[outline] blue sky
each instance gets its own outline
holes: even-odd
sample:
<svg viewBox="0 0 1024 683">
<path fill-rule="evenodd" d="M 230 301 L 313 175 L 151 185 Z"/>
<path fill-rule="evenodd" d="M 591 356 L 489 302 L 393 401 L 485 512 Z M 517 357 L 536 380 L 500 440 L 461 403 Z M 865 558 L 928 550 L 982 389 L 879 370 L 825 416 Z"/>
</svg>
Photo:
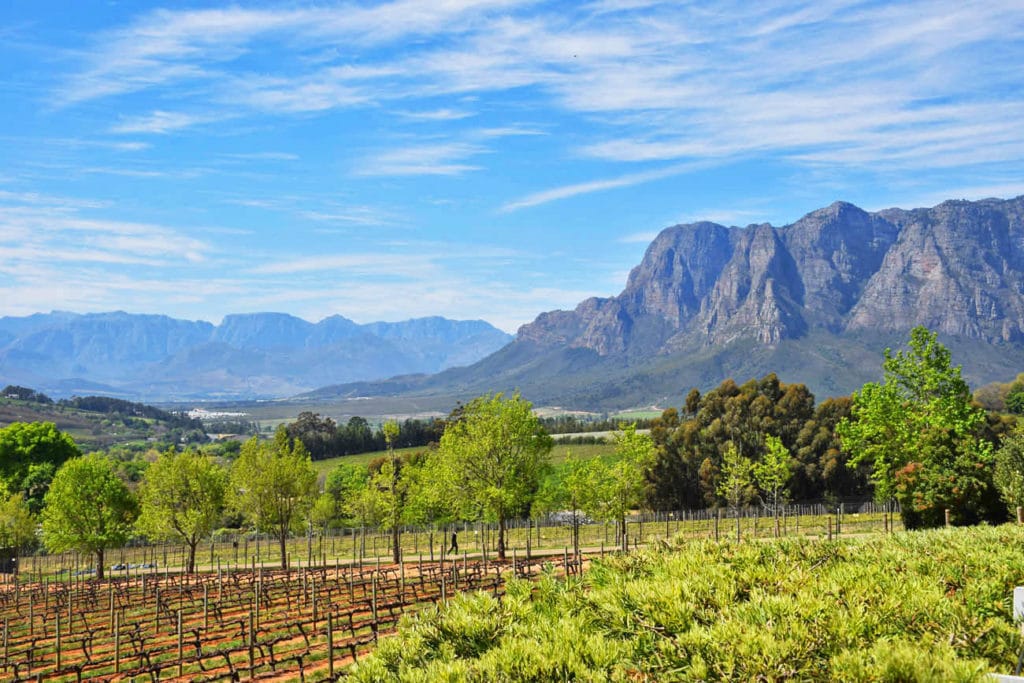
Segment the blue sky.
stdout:
<svg viewBox="0 0 1024 683">
<path fill-rule="evenodd" d="M 0 9 L 0 316 L 62 310 L 157 313 L 216 322 L 231 312 L 284 311 L 313 321 L 337 313 L 362 322 L 434 315 L 483 319 L 510 331 L 546 310 L 572 307 L 585 297 L 617 295 L 653 235 L 668 225 L 706 219 L 730 225 L 790 222 L 839 198 L 869 208 L 931 206 L 947 198 L 1009 197 L 1024 193 L 1024 6 L 1018 1 L 844 2 L 648 2 L 641 0 L 549 3 L 506 0 L 357 3 L 172 3 L 11 0 Z"/>
</svg>

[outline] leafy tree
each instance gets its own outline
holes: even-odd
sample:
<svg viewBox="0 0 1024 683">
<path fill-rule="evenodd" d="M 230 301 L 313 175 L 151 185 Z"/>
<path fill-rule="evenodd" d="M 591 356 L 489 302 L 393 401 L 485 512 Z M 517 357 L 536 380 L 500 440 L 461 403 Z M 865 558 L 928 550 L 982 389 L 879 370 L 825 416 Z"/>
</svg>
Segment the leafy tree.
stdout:
<svg viewBox="0 0 1024 683">
<path fill-rule="evenodd" d="M 71 437 L 57 429 L 53 422 L 16 422 L 0 430 L 0 477 L 11 492 L 25 492 L 30 509 L 38 512 L 41 508 L 42 499 L 57 468 L 70 459 L 81 454 Z"/>
<path fill-rule="evenodd" d="M 957 523 L 973 523 L 983 519 L 995 520 L 1005 517 L 991 479 L 993 456 L 992 443 L 979 436 L 987 426 L 984 411 L 972 404 L 970 392 L 958 366 L 952 366 L 949 351 L 937 341 L 937 335 L 920 325 L 912 330 L 908 349 L 893 353 L 886 348 L 883 361 L 884 383 L 867 383 L 854 397 L 850 418 L 842 420 L 837 427 L 844 448 L 851 453 L 850 465 L 869 464 L 877 498 L 881 501 L 899 500 L 905 526 L 909 528 L 942 525 L 945 510 L 950 509 Z"/>
<path fill-rule="evenodd" d="M 140 493 L 141 514 L 136 526 L 148 537 L 157 540 L 171 540 L 183 542 L 189 549 L 186 570 L 189 574 L 195 571 L 196 548 L 200 540 L 212 532 L 221 516 L 225 505 L 228 479 L 227 472 L 210 457 L 191 450 L 180 452 L 170 448 L 148 467 Z"/>
<path fill-rule="evenodd" d="M 1007 505 L 1011 508 L 1024 507 L 1024 433 L 1017 433 L 1003 440 L 1001 447 L 995 452 L 995 468 L 993 476 L 995 484 Z"/>
<path fill-rule="evenodd" d="M 754 482 L 754 464 L 752 460 L 743 456 L 733 444 L 729 444 L 724 455 L 720 475 L 716 488 L 718 493 L 734 511 L 738 518 L 740 507 L 750 499 L 750 490 Z"/>
<path fill-rule="evenodd" d="M 501 393 L 475 398 L 463 408 L 460 419 L 449 424 L 442 437 L 436 458 L 438 474 L 450 500 L 462 511 L 477 510 L 498 521 L 497 557 L 504 560 L 506 551 L 506 523 L 513 516 L 527 510 L 536 492 L 553 444 L 552 440 L 533 413 L 531 404 L 517 393 L 506 399 Z"/>
<path fill-rule="evenodd" d="M 780 438 L 769 434 L 765 438 L 766 451 L 762 460 L 754 465 L 752 473 L 757 485 L 768 497 L 773 514 L 778 515 L 780 502 L 784 501 L 785 493 L 785 488 L 791 476 L 791 456 L 789 451 L 783 444 Z"/>
<path fill-rule="evenodd" d="M 537 515 L 565 510 L 570 511 L 572 517 L 573 541 L 574 552 L 578 553 L 580 516 L 581 510 L 597 518 L 595 496 L 596 478 L 594 472 L 601 461 L 594 459 L 582 459 L 569 452 L 562 466 L 551 470 L 543 480 L 534 501 L 532 512 Z"/>
<path fill-rule="evenodd" d="M 1011 413 L 1018 415 L 1024 414 L 1024 383 L 1019 382 L 1015 382 L 1007 394 L 1005 400 L 1006 409 Z"/>
<path fill-rule="evenodd" d="M 243 444 L 239 458 L 232 467 L 230 477 L 232 504 L 261 530 L 275 534 L 279 542 L 281 567 L 287 570 L 288 564 L 286 543 L 292 530 L 300 530 L 305 517 L 318 494 L 316 471 L 301 441 L 290 439 L 282 426 L 271 443 L 261 443 L 255 436 Z"/>
<path fill-rule="evenodd" d="M 46 495 L 42 519 L 43 540 L 47 548 L 55 553 L 70 550 L 94 554 L 96 561 L 96 574 L 101 580 L 104 576 L 104 553 L 106 549 L 123 545 L 128 538 L 138 513 L 137 501 L 127 486 L 115 473 L 109 461 L 98 453 L 70 459 L 58 470 Z"/>
<path fill-rule="evenodd" d="M 396 564 L 401 561 L 400 528 L 408 488 L 402 480 L 400 459 L 395 455 L 394 444 L 401 430 L 396 421 L 386 421 L 381 428 L 387 446 L 388 458 L 374 480 L 373 489 L 379 493 L 384 514 L 384 529 L 390 531 L 392 546 L 392 559 Z"/>
<path fill-rule="evenodd" d="M 13 549 L 19 552 L 23 549 L 33 545 L 36 540 L 36 529 L 37 523 L 26 502 L 22 493 L 18 492 L 10 495 L 5 495 L 0 503 L 0 547 Z"/>
<path fill-rule="evenodd" d="M 312 506 L 310 512 L 310 521 L 324 533 L 332 522 L 338 517 L 338 508 L 334 496 L 328 492 L 324 492 L 317 497 Z"/>
</svg>

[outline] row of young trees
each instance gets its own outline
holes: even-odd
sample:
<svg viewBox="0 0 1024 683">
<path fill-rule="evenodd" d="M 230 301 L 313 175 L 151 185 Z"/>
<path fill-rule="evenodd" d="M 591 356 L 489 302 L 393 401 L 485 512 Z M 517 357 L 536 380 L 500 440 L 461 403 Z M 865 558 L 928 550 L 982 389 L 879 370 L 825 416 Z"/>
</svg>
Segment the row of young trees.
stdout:
<svg viewBox="0 0 1024 683">
<path fill-rule="evenodd" d="M 498 394 L 479 397 L 452 413 L 435 451 L 399 457 L 395 450 L 402 429 L 396 421 L 382 425 L 388 455 L 364 469 L 345 464 L 332 471 L 321 493 L 309 453 L 301 440 L 291 437 L 284 426 L 267 442 L 254 437 L 242 445 L 238 456 L 228 468 L 223 461 L 197 451 L 168 449 L 148 465 L 134 490 L 106 454 L 71 454 L 60 465 L 44 497 L 40 516 L 43 544 L 54 552 L 74 549 L 95 556 L 97 576 L 103 577 L 105 550 L 124 544 L 133 534 L 182 543 L 189 548 L 186 570 L 194 571 L 196 548 L 230 514 L 239 515 L 258 530 L 273 534 L 279 542 L 282 566 L 287 566 L 286 542 L 290 535 L 313 523 L 326 526 L 343 514 L 391 532 L 396 562 L 400 553 L 400 528 L 406 524 L 486 519 L 498 523 L 497 555 L 505 558 L 507 521 L 563 502 L 549 490 L 546 498 L 537 496 L 549 468 L 552 441 L 526 399 Z M 585 510 L 624 522 L 625 512 L 638 502 L 644 469 L 654 450 L 650 438 L 631 427 L 617 435 L 617 458 L 588 462 Z M 19 511 L 5 516 L 12 524 L 33 518 L 20 493 L 5 499 Z M 25 521 L 18 536 L 13 532 L 3 539 L 9 546 L 27 545 L 32 539 L 34 523 Z"/>
</svg>

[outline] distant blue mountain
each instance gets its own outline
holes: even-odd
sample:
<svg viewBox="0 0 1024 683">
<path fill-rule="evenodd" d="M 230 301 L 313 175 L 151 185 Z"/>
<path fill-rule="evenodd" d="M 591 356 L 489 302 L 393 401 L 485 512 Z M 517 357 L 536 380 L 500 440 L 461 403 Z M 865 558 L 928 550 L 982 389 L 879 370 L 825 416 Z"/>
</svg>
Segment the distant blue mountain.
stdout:
<svg viewBox="0 0 1024 683">
<path fill-rule="evenodd" d="M 57 311 L 47 314 L 0 318 L 0 384 L 17 383 L 57 396 L 68 395 L 73 387 L 103 387 L 104 393 L 156 400 L 195 398 L 251 398 L 287 396 L 326 384 L 380 379 L 398 374 L 433 373 L 453 366 L 471 364 L 506 345 L 513 338 L 483 321 L 454 321 L 439 317 L 361 325 L 337 314 L 315 324 L 284 313 L 228 314 L 219 326 L 203 321 L 184 321 L 160 315 L 140 315 L 121 312 L 82 314 Z"/>
</svg>

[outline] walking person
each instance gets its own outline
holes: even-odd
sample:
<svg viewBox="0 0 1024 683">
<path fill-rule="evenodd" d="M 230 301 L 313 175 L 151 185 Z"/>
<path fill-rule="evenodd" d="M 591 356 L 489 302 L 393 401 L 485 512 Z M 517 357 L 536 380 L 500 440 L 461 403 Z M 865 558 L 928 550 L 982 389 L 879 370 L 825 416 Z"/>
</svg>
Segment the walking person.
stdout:
<svg viewBox="0 0 1024 683">
<path fill-rule="evenodd" d="M 451 544 L 450 548 L 448 552 L 449 555 L 458 553 L 458 548 L 457 533 L 453 531 L 451 535 Z"/>
</svg>

